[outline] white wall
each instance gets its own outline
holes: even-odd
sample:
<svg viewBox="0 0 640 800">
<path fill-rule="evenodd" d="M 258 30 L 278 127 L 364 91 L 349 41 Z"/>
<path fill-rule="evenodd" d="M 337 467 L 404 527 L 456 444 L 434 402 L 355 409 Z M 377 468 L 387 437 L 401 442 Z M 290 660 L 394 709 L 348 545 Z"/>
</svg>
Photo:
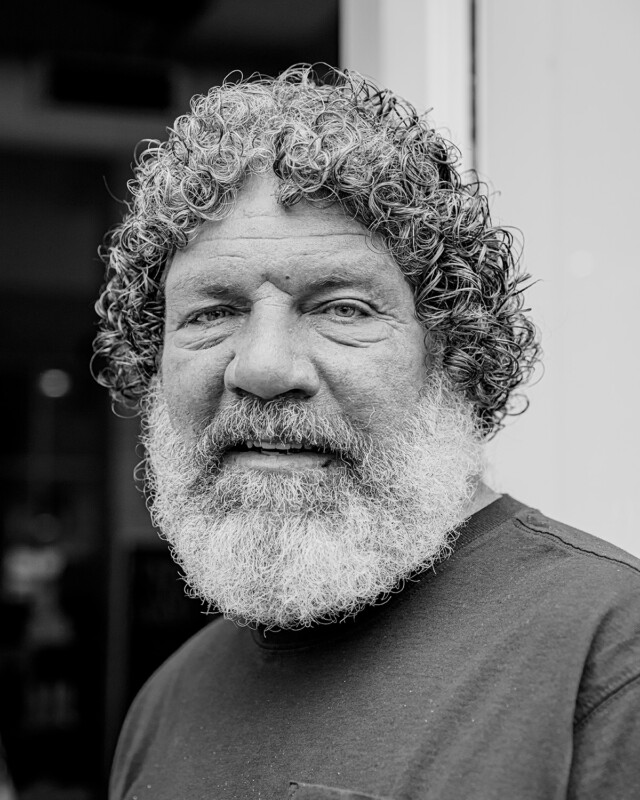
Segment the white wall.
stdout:
<svg viewBox="0 0 640 800">
<path fill-rule="evenodd" d="M 528 295 L 543 334 L 546 371 L 540 383 L 530 391 L 531 409 L 498 437 L 491 450 L 496 484 L 556 517 L 608 539 L 640 555 L 639 519 L 640 515 L 639 332 L 640 265 L 638 256 L 640 155 L 639 81 L 640 77 L 640 4 L 633 0 L 536 0 L 536 4 L 506 0 L 482 0 L 479 5 L 479 168 L 500 192 L 493 205 L 498 218 L 522 228 L 525 237 L 525 266 L 540 282 Z"/>
<path fill-rule="evenodd" d="M 640 227 L 640 147 L 639 97 L 640 67 L 640 2 L 627 0 L 477 0 L 477 49 L 478 169 L 494 188 L 493 216 L 503 224 L 517 226 L 525 235 L 525 266 L 539 281 L 527 298 L 543 336 L 546 371 L 542 380 L 528 391 L 532 405 L 525 415 L 512 421 L 489 447 L 491 483 L 559 519 L 595 533 L 640 556 L 637 520 L 640 516 L 640 426 L 638 422 L 640 315 L 636 308 L 640 285 L 636 232 Z M 471 102 L 469 8 L 468 0 L 342 0 L 342 65 L 357 68 L 408 97 L 421 111 L 433 106 L 432 119 L 438 127 L 448 127 L 470 163 Z"/>
<path fill-rule="evenodd" d="M 470 166 L 471 142 L 470 94 L 471 90 L 470 9 L 468 0 L 342 0 L 340 26 L 341 67 L 355 69 L 411 101 L 420 113 L 430 110 L 431 123 L 438 127 L 462 149 L 464 161 Z"/>
</svg>

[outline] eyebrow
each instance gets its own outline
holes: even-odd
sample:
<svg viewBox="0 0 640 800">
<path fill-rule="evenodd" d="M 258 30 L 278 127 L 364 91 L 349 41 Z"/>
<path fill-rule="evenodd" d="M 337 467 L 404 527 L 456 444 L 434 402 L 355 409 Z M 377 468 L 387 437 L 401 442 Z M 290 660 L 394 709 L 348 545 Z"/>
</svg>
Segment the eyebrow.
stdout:
<svg viewBox="0 0 640 800">
<path fill-rule="evenodd" d="M 339 288 L 351 284 L 357 283 L 366 288 L 370 288 L 373 283 L 372 276 L 362 274 L 357 270 L 344 272 L 334 272 L 311 279 L 305 282 L 305 287 L 311 290 Z"/>
<path fill-rule="evenodd" d="M 237 293 L 237 284 L 232 280 L 225 281 L 206 273 L 197 273 L 178 278 L 172 288 L 174 292 L 195 294 L 205 297 L 226 296 Z M 344 270 L 334 270 L 328 273 L 305 280 L 304 287 L 305 294 L 320 290 L 325 290 L 343 287 L 357 283 L 361 287 L 369 289 L 374 285 L 373 274 L 364 275 L 364 270 L 359 270 L 352 265 Z"/>
<path fill-rule="evenodd" d="M 213 279 L 203 274 L 196 274 L 194 275 L 189 275 L 178 278 L 172 288 L 172 291 L 179 293 L 187 293 L 208 296 L 224 295 L 231 293 L 233 285 L 231 282 L 224 282 Z"/>
</svg>

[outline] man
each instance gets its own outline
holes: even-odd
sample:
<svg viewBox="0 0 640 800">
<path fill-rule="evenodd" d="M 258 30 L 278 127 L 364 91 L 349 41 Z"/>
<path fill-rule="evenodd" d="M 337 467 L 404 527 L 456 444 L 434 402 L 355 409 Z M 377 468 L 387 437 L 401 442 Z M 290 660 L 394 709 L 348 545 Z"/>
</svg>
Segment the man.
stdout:
<svg viewBox="0 0 640 800">
<path fill-rule="evenodd" d="M 226 84 L 195 100 L 164 143 L 152 143 L 138 161 L 129 212 L 105 250 L 109 277 L 97 309 L 103 319 L 96 352 L 108 362 L 100 377 L 116 398 L 135 402 L 142 411 L 150 512 L 185 574 L 191 593 L 224 614 L 188 642 L 152 677 L 135 701 L 121 734 L 112 777 L 112 798 L 215 800 L 294 797 L 300 800 L 351 798 L 628 798 L 640 796 L 640 562 L 610 544 L 550 520 L 507 496 L 500 497 L 482 483 L 482 440 L 499 428 L 505 414 L 520 411 L 513 395 L 538 358 L 534 327 L 522 311 L 522 283 L 509 235 L 492 224 L 479 188 L 463 185 L 455 167 L 455 152 L 410 106 L 354 74 L 334 72 L 330 83 L 315 82 L 310 69 L 296 66 L 275 80 Z"/>
</svg>

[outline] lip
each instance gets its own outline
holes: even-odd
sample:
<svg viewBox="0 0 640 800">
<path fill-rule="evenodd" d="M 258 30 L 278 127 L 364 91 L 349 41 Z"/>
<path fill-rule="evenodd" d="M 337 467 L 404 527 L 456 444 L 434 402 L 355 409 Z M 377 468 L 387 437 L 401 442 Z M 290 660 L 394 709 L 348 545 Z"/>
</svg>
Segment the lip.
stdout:
<svg viewBox="0 0 640 800">
<path fill-rule="evenodd" d="M 330 462 L 334 460 L 332 455 L 325 453 L 320 453 L 305 451 L 297 453 L 285 453 L 275 450 L 271 451 L 243 450 L 231 450 L 224 456 L 227 464 L 250 469 L 259 469 L 271 471 L 293 471 L 305 469 L 314 469 L 326 467 Z"/>
</svg>

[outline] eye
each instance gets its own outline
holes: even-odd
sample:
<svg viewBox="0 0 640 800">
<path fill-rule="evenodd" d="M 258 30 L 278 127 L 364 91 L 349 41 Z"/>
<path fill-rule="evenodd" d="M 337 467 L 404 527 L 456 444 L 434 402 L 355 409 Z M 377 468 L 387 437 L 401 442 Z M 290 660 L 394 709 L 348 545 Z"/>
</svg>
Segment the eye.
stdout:
<svg viewBox="0 0 640 800">
<path fill-rule="evenodd" d="M 201 310 L 191 316 L 187 319 L 186 324 L 199 325 L 206 325 L 219 322 L 223 319 L 232 315 L 233 311 L 226 307 L 219 306 Z"/>
<path fill-rule="evenodd" d="M 362 318 L 370 316 L 370 311 L 364 304 L 356 301 L 347 301 L 341 300 L 326 305 L 321 309 L 322 313 L 329 315 L 342 320 L 348 320 Z"/>
</svg>

